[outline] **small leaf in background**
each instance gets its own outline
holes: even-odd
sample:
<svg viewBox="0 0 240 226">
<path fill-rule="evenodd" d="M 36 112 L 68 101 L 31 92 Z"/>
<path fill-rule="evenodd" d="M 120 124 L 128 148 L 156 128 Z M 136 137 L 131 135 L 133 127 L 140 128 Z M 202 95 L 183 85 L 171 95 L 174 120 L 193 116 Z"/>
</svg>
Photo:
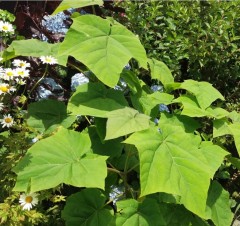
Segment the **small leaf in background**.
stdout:
<svg viewBox="0 0 240 226">
<path fill-rule="evenodd" d="M 107 200 L 105 196 L 99 189 L 88 188 L 72 195 L 67 198 L 66 204 L 62 212 L 62 218 L 65 220 L 66 226 L 114 226 L 114 221 L 115 221 L 113 209 L 109 206 L 105 204 Z"/>
<path fill-rule="evenodd" d="M 117 202 L 117 209 L 119 213 L 117 213 L 116 220 L 116 226 L 166 226 L 166 224 L 164 220 L 163 214 L 161 213 L 157 203 L 156 200 L 147 198 L 140 202 L 136 201 L 138 200 L 131 199 L 120 201 Z"/>
<path fill-rule="evenodd" d="M 143 130 L 148 129 L 150 125 L 149 123 L 150 117 L 146 115 L 140 113 L 134 109 L 127 107 L 125 107 L 125 108 L 109 112 L 107 115 L 108 118 L 107 123 L 106 135 L 105 140 L 113 139 L 121 136 L 129 134 L 134 132 Z"/>
<path fill-rule="evenodd" d="M 219 99 L 224 100 L 224 98 L 219 91 L 212 86 L 213 85 L 207 82 L 200 82 L 192 80 L 186 80 L 181 84 L 180 88 L 185 89 L 195 95 L 197 100 L 199 104 L 202 109 L 205 109 L 211 105 L 215 100 Z"/>
<path fill-rule="evenodd" d="M 102 156 L 92 153 L 90 140 L 88 135 L 62 128 L 58 132 L 50 137 L 41 140 L 36 143 L 28 150 L 27 154 L 23 157 L 14 170 L 18 175 L 16 184 L 14 188 L 15 191 L 26 191 L 30 186 L 30 192 L 34 192 L 46 189 L 53 188 L 62 183 L 69 184 L 78 187 L 93 187 L 104 188 L 104 181 L 107 175 L 106 156 Z"/>
<path fill-rule="evenodd" d="M 31 103 L 28 108 L 28 117 L 27 122 L 29 126 L 43 133 L 44 132 L 51 132 L 60 126 L 67 128 L 76 120 L 76 116 L 72 115 L 69 115 L 67 112 L 66 105 L 62 102 L 54 100 L 42 100 L 44 101 L 34 102 L 36 103 Z"/>
<path fill-rule="evenodd" d="M 140 170 L 141 196 L 158 192 L 164 192 L 181 196 L 181 202 L 187 209 L 200 216 L 204 217 L 208 190 L 211 178 L 217 170 L 227 152 L 223 151 L 220 147 L 207 144 L 200 147 L 201 140 L 198 136 L 185 132 L 182 128 L 168 125 L 162 125 L 159 132 L 156 127 L 154 127 L 144 131 L 136 132 L 124 141 L 126 143 L 135 145 L 138 149 L 140 161 Z M 205 150 L 211 150 L 209 153 Z"/>
<path fill-rule="evenodd" d="M 174 81 L 174 79 L 171 72 L 167 66 L 167 65 L 162 62 L 157 60 L 153 58 L 152 59 L 148 59 L 149 67 L 150 65 L 151 75 L 152 79 L 156 79 L 160 81 L 164 86 L 169 83 L 173 83 Z"/>
<path fill-rule="evenodd" d="M 57 13 L 61 12 L 70 8 L 79 8 L 92 5 L 97 5 L 102 6 L 103 4 L 103 0 L 63 0 L 60 4 L 55 10 L 53 13 L 53 14 L 57 14 Z"/>
<path fill-rule="evenodd" d="M 93 15 L 84 15 L 73 19 L 73 23 L 70 28 L 64 40 L 61 44 L 58 54 L 61 57 L 72 56 L 85 65 L 98 77 L 98 79 L 108 86 L 113 87 L 118 83 L 121 73 L 124 67 L 128 63 L 131 58 L 135 58 L 139 63 L 140 66 L 147 69 L 147 59 L 145 50 L 136 36 L 124 26 L 113 20 L 104 19 Z"/>
<path fill-rule="evenodd" d="M 76 115 L 88 115 L 98 117 L 106 117 L 107 113 L 111 111 L 123 108 L 128 105 L 123 93 L 120 91 L 112 89 L 107 89 L 103 84 L 99 83 L 87 83 L 89 84 L 84 84 L 76 88 L 77 89 L 71 97 L 69 101 L 67 109 L 71 114 Z"/>
<path fill-rule="evenodd" d="M 232 124 L 228 126 L 233 135 L 235 144 L 236 147 L 239 155 L 240 155 L 240 123 L 235 123 L 233 124 Z"/>
<path fill-rule="evenodd" d="M 211 185 L 209 190 L 207 202 L 206 215 L 207 219 L 211 219 L 214 223 L 217 226 L 224 226 L 231 225 L 232 220 L 233 218 L 233 214 L 231 211 L 230 206 L 229 193 L 223 189 L 223 188 L 217 181 L 213 181 Z"/>
</svg>

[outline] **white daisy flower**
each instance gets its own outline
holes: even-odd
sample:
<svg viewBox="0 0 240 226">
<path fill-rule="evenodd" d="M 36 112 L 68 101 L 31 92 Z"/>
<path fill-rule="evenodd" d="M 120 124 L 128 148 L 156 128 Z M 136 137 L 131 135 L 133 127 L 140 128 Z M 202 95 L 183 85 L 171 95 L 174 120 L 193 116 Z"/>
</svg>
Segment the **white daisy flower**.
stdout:
<svg viewBox="0 0 240 226">
<path fill-rule="evenodd" d="M 0 33 L 1 31 L 7 33 L 14 32 L 13 25 L 7 22 L 0 21 Z"/>
<path fill-rule="evenodd" d="M 15 70 L 17 75 L 21 77 L 22 78 L 29 77 L 29 70 L 27 70 L 24 68 L 16 68 Z"/>
<path fill-rule="evenodd" d="M 0 95 L 3 94 L 9 93 L 15 91 L 16 89 L 12 86 L 8 85 L 10 84 L 4 83 L 0 83 Z"/>
<path fill-rule="evenodd" d="M 24 69 L 28 67 L 31 67 L 30 63 L 27 62 L 22 60 L 16 59 L 12 62 L 15 67 L 17 67 L 24 68 Z"/>
<path fill-rule="evenodd" d="M 20 195 L 19 204 L 20 202 L 20 204 L 23 208 L 23 210 L 28 210 L 28 211 L 34 206 L 38 203 L 38 197 L 37 199 L 38 194 L 36 193 L 32 193 L 26 194 L 24 193 Z"/>
<path fill-rule="evenodd" d="M 0 103 L 0 111 L 2 111 L 4 107 L 4 104 L 2 103 Z"/>
<path fill-rule="evenodd" d="M 41 60 L 43 64 L 51 64 L 49 65 L 57 64 L 57 59 L 51 56 L 41 56 L 40 59 Z"/>
<path fill-rule="evenodd" d="M 18 75 L 15 69 L 7 68 L 4 70 L 4 74 L 2 76 L 4 80 L 9 80 L 7 81 L 11 80 L 14 80 Z"/>
<path fill-rule="evenodd" d="M 8 128 L 12 126 L 14 122 L 14 120 L 10 114 L 6 115 L 4 115 L 2 120 L 1 118 L 1 120 L 2 128 L 7 127 L 8 127 Z"/>
</svg>

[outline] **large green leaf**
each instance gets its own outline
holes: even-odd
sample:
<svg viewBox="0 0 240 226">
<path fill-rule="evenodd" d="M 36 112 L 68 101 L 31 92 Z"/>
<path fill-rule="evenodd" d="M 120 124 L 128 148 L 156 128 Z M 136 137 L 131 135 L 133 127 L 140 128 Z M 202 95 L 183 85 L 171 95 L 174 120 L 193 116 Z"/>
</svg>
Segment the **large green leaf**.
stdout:
<svg viewBox="0 0 240 226">
<path fill-rule="evenodd" d="M 76 116 L 72 115 L 68 115 L 67 111 L 66 110 L 66 105 L 62 102 L 61 102 L 54 100 L 44 100 L 39 102 L 33 103 L 31 103 L 28 108 L 28 117 L 27 121 L 28 125 L 32 127 L 41 132 L 50 132 L 52 131 L 61 125 L 67 128 L 75 121 L 76 117 Z"/>
<path fill-rule="evenodd" d="M 106 198 L 102 192 L 97 189 L 88 188 L 83 190 L 68 197 L 63 211 L 62 212 L 62 217 L 65 221 L 67 226 L 108 226 L 113 225 L 114 221 L 114 213 L 113 209 L 109 206 L 105 205 Z"/>
<path fill-rule="evenodd" d="M 97 5 L 102 6 L 103 4 L 103 0 L 63 0 L 60 4 L 55 10 L 53 14 L 56 14 L 62 11 L 66 10 L 70 8 L 79 8 L 92 5 Z"/>
<path fill-rule="evenodd" d="M 168 67 L 164 63 L 153 58 L 152 59 L 148 59 L 149 67 L 150 65 L 151 75 L 152 79 L 156 79 L 159 80 L 165 87 L 165 84 L 172 83 L 174 82 L 174 79 L 171 72 Z"/>
<path fill-rule="evenodd" d="M 150 117 L 146 115 L 140 113 L 134 109 L 127 107 L 125 107 L 125 108 L 117 110 L 112 111 L 107 114 L 108 119 L 107 121 L 107 125 L 105 141 L 106 140 L 112 139 L 138 131 L 144 130 L 149 128 L 149 123 Z"/>
<path fill-rule="evenodd" d="M 106 114 L 111 111 L 123 108 L 128 105 L 128 104 L 121 91 L 111 89 L 107 89 L 103 84 L 99 83 L 87 83 L 89 84 L 84 84 L 78 87 L 77 89 L 70 99 L 67 107 L 68 111 L 75 115 L 88 115 L 98 117 L 107 117 Z"/>
<path fill-rule="evenodd" d="M 199 105 L 202 109 L 205 109 L 211 105 L 211 103 L 218 99 L 224 100 L 224 98 L 219 91 L 214 88 L 210 83 L 206 82 L 200 82 L 192 80 L 186 80 L 181 84 L 180 88 L 185 89 L 194 94 L 195 95 Z"/>
<path fill-rule="evenodd" d="M 229 193 L 223 189 L 221 185 L 216 181 L 213 181 L 212 185 L 210 187 L 207 201 L 207 205 L 206 212 L 207 218 L 212 220 L 216 226 L 224 226 L 231 225 L 231 224 L 233 217 L 233 213 L 232 213 L 230 208 Z"/>
<path fill-rule="evenodd" d="M 71 55 L 84 64 L 104 83 L 113 88 L 117 83 L 124 67 L 131 58 L 135 58 L 141 66 L 147 69 L 147 59 L 145 51 L 138 38 L 123 26 L 115 21 L 109 19 L 105 19 L 92 15 L 85 15 L 73 19 L 73 23 L 59 49 L 59 56 L 66 56 Z"/>
<path fill-rule="evenodd" d="M 14 170 L 18 175 L 17 182 L 14 188 L 15 191 L 26 191 L 30 185 L 30 191 L 33 192 L 42 190 L 52 188 L 62 183 L 64 183 L 79 187 L 95 187 L 104 188 L 104 181 L 107 174 L 106 160 L 107 156 L 100 156 L 92 153 L 91 148 L 91 143 L 88 135 L 61 128 L 57 133 L 52 136 L 35 143 L 29 150 Z"/>
<path fill-rule="evenodd" d="M 146 198 L 143 202 L 139 202 L 133 199 L 125 200 L 117 202 L 117 208 L 119 212 L 116 217 L 116 226 L 167 226 L 163 217 L 162 213 L 161 213 L 157 203 L 154 199 L 150 199 Z"/>
<path fill-rule="evenodd" d="M 156 127 L 143 131 L 137 132 L 130 136 L 125 142 L 136 146 L 139 152 L 140 166 L 141 196 L 157 192 L 164 192 L 181 196 L 181 201 L 185 206 L 186 208 L 200 216 L 205 218 L 205 210 L 208 190 L 210 181 L 218 167 L 227 153 L 219 147 L 205 144 L 200 147 L 200 137 L 185 132 L 181 127 L 176 127 L 168 125 L 162 125 L 159 133 Z M 209 152 L 205 151 L 209 149 Z"/>
</svg>

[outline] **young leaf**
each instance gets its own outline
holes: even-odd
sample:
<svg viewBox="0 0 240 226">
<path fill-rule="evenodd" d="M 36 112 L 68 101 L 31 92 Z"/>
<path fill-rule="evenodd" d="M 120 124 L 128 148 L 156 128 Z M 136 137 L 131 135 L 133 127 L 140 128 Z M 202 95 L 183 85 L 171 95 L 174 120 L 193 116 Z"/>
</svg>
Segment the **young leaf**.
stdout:
<svg viewBox="0 0 240 226">
<path fill-rule="evenodd" d="M 139 202 L 133 199 L 126 200 L 120 201 L 117 202 L 117 208 L 119 212 L 116 217 L 116 226 L 130 226 L 128 225 L 135 226 L 166 226 L 162 213 L 161 213 L 157 203 L 154 199 L 150 199 L 146 198 L 143 202 Z"/>
<path fill-rule="evenodd" d="M 213 181 L 212 185 L 210 187 L 207 202 L 206 214 L 207 218 L 212 220 L 216 226 L 222 226 L 231 225 L 232 220 L 233 218 L 233 214 L 231 211 L 229 201 L 229 193 L 223 189 L 221 185 L 216 181 Z"/>
<path fill-rule="evenodd" d="M 62 212 L 62 217 L 65 221 L 67 226 L 112 226 L 114 222 L 114 213 L 113 209 L 109 206 L 105 205 L 106 198 L 102 192 L 97 189 L 88 188 L 83 190 L 68 197 L 63 211 Z"/>
<path fill-rule="evenodd" d="M 123 108 L 128 105 L 123 93 L 120 91 L 111 89 L 107 89 L 103 84 L 99 83 L 87 83 L 79 86 L 70 99 L 68 105 L 67 109 L 71 114 L 76 115 L 88 115 L 98 117 L 107 117 L 106 114 L 111 111 Z"/>
<path fill-rule="evenodd" d="M 102 6 L 103 4 L 103 0 L 63 0 L 60 4 L 55 10 L 53 13 L 53 15 L 65 10 L 69 9 L 70 8 L 79 8 L 92 5 L 97 5 Z"/>
<path fill-rule="evenodd" d="M 90 148 L 91 144 L 88 134 L 81 134 L 77 132 L 61 128 L 57 133 L 50 137 L 39 141 L 33 145 L 22 159 L 14 170 L 18 175 L 17 181 L 14 190 L 17 191 L 26 191 L 30 185 L 30 191 L 33 192 L 42 190 L 52 188 L 62 183 L 64 183 L 79 187 L 93 187 L 104 188 L 104 180 L 107 174 L 106 161 L 107 157 L 93 154 Z"/>
<path fill-rule="evenodd" d="M 63 127 L 67 128 L 76 120 L 76 116 L 67 114 L 66 105 L 62 102 L 61 102 L 54 100 L 44 100 L 39 102 L 33 103 L 31 103 L 28 108 L 28 117 L 27 122 L 29 126 L 34 128 L 41 132 L 51 132 L 55 129 L 60 126 L 65 126 Z"/>
<path fill-rule="evenodd" d="M 174 79 L 171 72 L 168 67 L 164 63 L 153 58 L 152 59 L 148 59 L 149 67 L 150 65 L 151 75 L 152 79 L 156 79 L 159 80 L 165 87 L 165 84 L 172 83 L 174 82 Z"/>
<path fill-rule="evenodd" d="M 107 115 L 108 118 L 107 123 L 107 127 L 105 140 L 107 140 L 115 138 L 132 133 L 138 131 L 144 130 L 149 128 L 149 123 L 150 117 L 146 115 L 140 113 L 134 109 L 127 107 L 125 107 L 125 108 L 109 112 Z"/>
<path fill-rule="evenodd" d="M 211 149 L 214 154 L 210 153 L 211 154 L 206 153 L 205 146 L 199 149 L 200 143 L 200 137 L 187 133 L 180 127 L 176 127 L 168 125 L 162 125 L 159 132 L 156 127 L 143 131 L 135 133 L 123 142 L 135 145 L 138 149 L 140 161 L 140 171 L 141 193 L 142 196 L 157 192 L 164 192 L 181 196 L 181 203 L 188 209 L 201 217 L 205 217 L 205 208 L 210 180 L 221 163 L 224 157 L 227 153 L 223 151 L 219 152 L 218 145 L 216 151 L 213 146 Z M 214 159 L 210 159 L 210 156 L 214 155 Z"/>
<path fill-rule="evenodd" d="M 186 80 L 181 84 L 180 88 L 185 89 L 194 94 L 199 104 L 202 109 L 205 109 L 211 105 L 211 103 L 218 99 L 224 100 L 224 98 L 219 91 L 214 88 L 213 88 L 211 84 L 207 82 L 200 82 L 192 80 Z"/>
<path fill-rule="evenodd" d="M 73 19 L 73 23 L 59 49 L 59 56 L 66 56 L 71 55 L 84 64 L 104 83 L 113 88 L 117 83 L 124 66 L 128 63 L 131 58 L 135 58 L 143 68 L 147 68 L 147 59 L 144 47 L 141 44 L 138 38 L 123 26 L 115 21 L 111 21 L 107 19 L 103 19 L 93 15 L 85 15 Z"/>
<path fill-rule="evenodd" d="M 229 112 L 221 108 L 217 107 L 213 107 L 211 106 L 206 109 L 206 110 L 201 108 L 199 105 L 197 100 L 196 97 L 188 95 L 183 95 L 172 101 L 176 103 L 180 103 L 183 105 L 183 109 L 181 113 L 181 115 L 186 115 L 192 117 L 202 117 L 206 116 L 216 118 L 222 118 L 228 115 L 229 113 Z"/>
</svg>

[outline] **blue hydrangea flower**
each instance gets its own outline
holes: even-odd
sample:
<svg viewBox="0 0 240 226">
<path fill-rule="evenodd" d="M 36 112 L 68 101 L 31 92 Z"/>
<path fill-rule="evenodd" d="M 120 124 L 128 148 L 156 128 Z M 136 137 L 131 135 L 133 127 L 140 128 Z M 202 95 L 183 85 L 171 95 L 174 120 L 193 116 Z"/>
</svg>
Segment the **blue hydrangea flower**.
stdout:
<svg viewBox="0 0 240 226">
<path fill-rule="evenodd" d="M 112 200 L 114 205 L 117 203 L 115 202 L 124 198 L 124 187 L 122 186 L 117 186 L 113 185 L 109 188 L 111 188 L 111 193 L 110 191 L 109 196 L 110 200 Z"/>
<path fill-rule="evenodd" d="M 153 85 L 150 87 L 153 92 L 158 92 L 156 91 L 163 92 L 163 86 L 159 85 Z"/>
<path fill-rule="evenodd" d="M 89 83 L 89 79 L 90 78 L 86 77 L 86 75 L 82 73 L 79 73 L 75 74 L 73 77 L 72 75 L 71 82 L 71 90 L 74 91 L 75 91 L 77 86 L 82 85 L 86 83 Z"/>
<path fill-rule="evenodd" d="M 165 111 L 169 113 L 170 113 L 169 109 L 168 108 L 165 104 L 160 104 L 159 107 L 159 111 L 161 112 L 165 112 Z"/>
<path fill-rule="evenodd" d="M 125 91 L 127 87 L 127 84 L 121 77 L 119 81 L 120 84 L 115 86 L 114 89 L 116 90 Z"/>
</svg>

